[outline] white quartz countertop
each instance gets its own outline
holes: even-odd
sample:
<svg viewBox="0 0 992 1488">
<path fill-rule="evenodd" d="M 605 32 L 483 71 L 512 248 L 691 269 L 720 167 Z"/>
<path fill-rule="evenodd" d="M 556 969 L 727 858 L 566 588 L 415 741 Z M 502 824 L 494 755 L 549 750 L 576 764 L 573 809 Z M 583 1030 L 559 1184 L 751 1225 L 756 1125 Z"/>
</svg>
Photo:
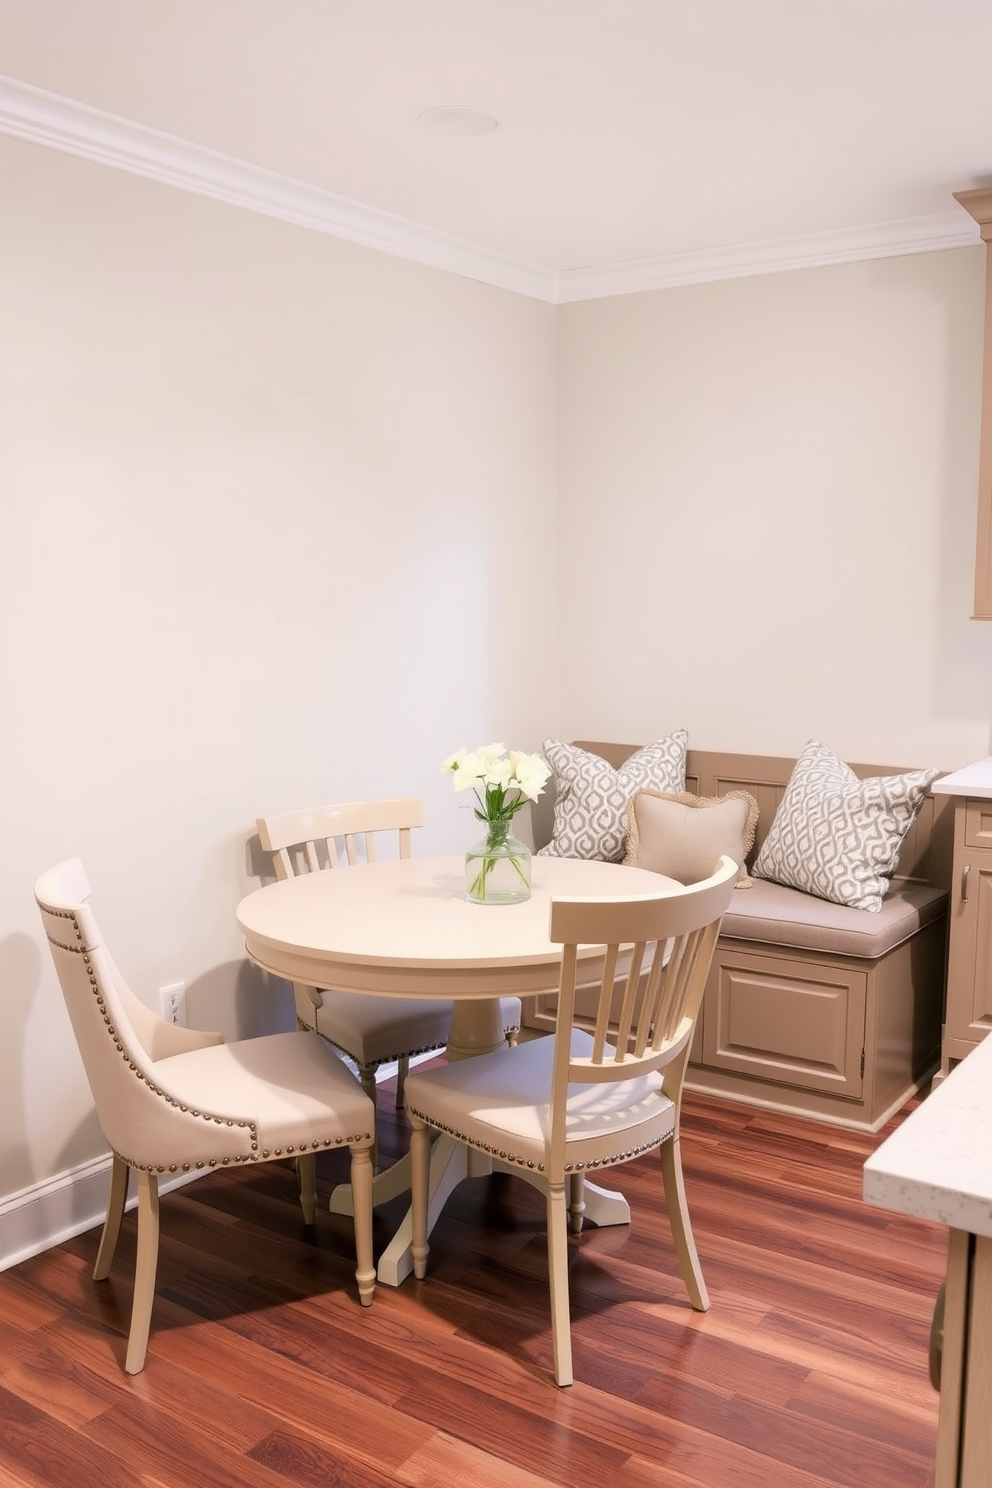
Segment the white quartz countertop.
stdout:
<svg viewBox="0 0 992 1488">
<path fill-rule="evenodd" d="M 864 1198 L 877 1207 L 941 1223 L 992 1238 L 992 1038 L 986 1038 L 956 1066 L 864 1164 Z"/>
<path fill-rule="evenodd" d="M 930 788 L 932 794 L 945 794 L 978 798 L 992 798 L 992 757 L 986 757 L 949 774 L 936 781 Z"/>
</svg>

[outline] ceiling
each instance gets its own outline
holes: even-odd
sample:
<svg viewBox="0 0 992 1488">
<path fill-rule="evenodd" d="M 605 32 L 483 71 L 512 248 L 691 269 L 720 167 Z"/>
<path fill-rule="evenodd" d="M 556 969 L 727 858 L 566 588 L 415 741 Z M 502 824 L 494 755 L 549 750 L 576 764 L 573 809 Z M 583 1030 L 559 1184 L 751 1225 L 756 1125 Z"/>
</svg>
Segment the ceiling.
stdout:
<svg viewBox="0 0 992 1488">
<path fill-rule="evenodd" d="M 228 199 L 283 215 L 318 227 L 553 298 L 580 298 L 583 294 L 979 240 L 977 229 L 951 193 L 992 182 L 991 0 L 0 0 L 0 129 L 198 190 L 228 179 Z M 421 112 L 449 104 L 481 110 L 499 121 L 488 133 L 452 135 L 418 125 Z"/>
</svg>

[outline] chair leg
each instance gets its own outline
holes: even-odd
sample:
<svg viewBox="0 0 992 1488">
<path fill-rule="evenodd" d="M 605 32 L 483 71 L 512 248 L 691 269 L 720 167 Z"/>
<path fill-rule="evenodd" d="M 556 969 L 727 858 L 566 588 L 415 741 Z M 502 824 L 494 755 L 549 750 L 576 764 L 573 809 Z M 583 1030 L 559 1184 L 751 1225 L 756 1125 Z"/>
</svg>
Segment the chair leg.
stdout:
<svg viewBox="0 0 992 1488">
<path fill-rule="evenodd" d="M 157 1175 L 138 1170 L 138 1221 L 137 1254 L 131 1319 L 125 1365 L 127 1374 L 137 1374 L 144 1366 L 154 1297 L 159 1239 L 159 1193 Z"/>
<path fill-rule="evenodd" d="M 119 1237 L 128 1191 L 129 1167 L 123 1159 L 114 1154 L 112 1159 L 111 1180 L 107 1211 L 93 1273 L 94 1280 L 105 1280 L 109 1274 Z"/>
<path fill-rule="evenodd" d="M 429 1251 L 428 1234 L 429 1191 L 431 1152 L 430 1128 L 416 1116 L 411 1116 L 410 1163 L 411 1201 L 411 1221 L 412 1235 L 411 1252 L 415 1277 L 422 1280 L 425 1276 Z"/>
<path fill-rule="evenodd" d="M 316 1217 L 316 1174 L 315 1153 L 301 1154 L 297 1159 L 296 1168 L 301 1206 L 305 1224 L 309 1226 L 314 1225 Z"/>
<path fill-rule="evenodd" d="M 398 1061 L 396 1096 L 395 1104 L 397 1109 L 403 1109 L 405 1104 L 405 1083 L 409 1068 L 409 1055 L 402 1055 Z"/>
<path fill-rule="evenodd" d="M 673 1242 L 681 1273 L 693 1308 L 700 1311 L 708 1310 L 710 1303 L 693 1235 L 684 1186 L 679 1137 L 678 1132 L 674 1137 L 662 1144 L 660 1151 L 666 1206 L 673 1238 Z"/>
<path fill-rule="evenodd" d="M 584 1193 L 585 1181 L 584 1171 L 570 1175 L 568 1182 L 568 1219 L 570 1232 L 577 1235 L 582 1232 L 585 1209 Z"/>
<path fill-rule="evenodd" d="M 370 1146 L 351 1147 L 351 1162 L 350 1177 L 353 1209 L 356 1255 L 356 1277 L 361 1305 L 371 1306 L 374 1295 L 376 1272 L 373 1257 L 373 1169 Z"/>
<path fill-rule="evenodd" d="M 375 1103 L 377 1089 L 374 1065 L 362 1065 L 358 1069 L 361 1086 L 366 1095 Z"/>
<path fill-rule="evenodd" d="M 548 1256 L 555 1381 L 558 1386 L 572 1385 L 573 1379 L 568 1281 L 567 1220 L 564 1182 L 548 1185 L 547 1204 Z"/>
<path fill-rule="evenodd" d="M 376 1107 L 377 1099 L 376 1066 L 372 1065 L 359 1066 L 359 1076 L 362 1089 Z M 371 1150 L 371 1160 L 374 1173 L 378 1169 L 377 1143 L 374 1138 Z"/>
</svg>

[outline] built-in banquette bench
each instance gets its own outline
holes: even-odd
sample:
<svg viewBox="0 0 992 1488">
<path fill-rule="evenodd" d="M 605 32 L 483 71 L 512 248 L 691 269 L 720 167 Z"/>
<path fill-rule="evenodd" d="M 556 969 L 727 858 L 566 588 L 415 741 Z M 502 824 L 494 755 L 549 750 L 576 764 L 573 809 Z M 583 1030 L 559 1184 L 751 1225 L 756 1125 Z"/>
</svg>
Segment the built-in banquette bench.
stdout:
<svg viewBox="0 0 992 1488">
<path fill-rule="evenodd" d="M 951 866 L 953 800 L 928 794 L 904 843 L 892 884 L 879 913 L 838 905 L 762 879 L 736 891 L 722 927 L 691 1055 L 686 1088 L 874 1132 L 937 1070 L 940 1058 L 947 906 Z M 794 759 L 688 750 L 686 760 L 686 791 L 707 798 L 742 789 L 758 800 L 759 816 L 752 863 L 774 816 L 795 763 Z M 542 1030 L 554 1026 L 549 999 L 531 999 L 524 1012 L 524 1026 Z M 618 767 L 640 746 L 576 741 Z M 550 837 L 551 803 L 543 799 L 532 817 L 537 847 Z M 851 765 L 858 777 L 899 773 L 894 767 Z"/>
</svg>

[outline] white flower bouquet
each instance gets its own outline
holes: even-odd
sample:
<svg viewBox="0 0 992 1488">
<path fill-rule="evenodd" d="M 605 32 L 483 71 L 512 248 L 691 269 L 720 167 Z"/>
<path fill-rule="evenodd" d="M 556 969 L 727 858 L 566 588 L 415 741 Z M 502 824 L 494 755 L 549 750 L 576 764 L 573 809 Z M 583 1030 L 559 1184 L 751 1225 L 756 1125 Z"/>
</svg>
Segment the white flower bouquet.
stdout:
<svg viewBox="0 0 992 1488">
<path fill-rule="evenodd" d="M 502 743 L 492 743 L 470 751 L 461 749 L 443 761 L 442 771 L 452 774 L 455 792 L 472 790 L 476 798 L 475 817 L 487 825 L 486 841 L 467 855 L 467 896 L 478 902 L 517 902 L 528 897 L 530 890 L 530 852 L 513 837 L 510 829 L 514 817 L 528 801 L 537 801 L 552 771 L 540 755 L 506 750 Z M 509 872 L 510 883 L 500 871 L 504 865 Z"/>
</svg>

